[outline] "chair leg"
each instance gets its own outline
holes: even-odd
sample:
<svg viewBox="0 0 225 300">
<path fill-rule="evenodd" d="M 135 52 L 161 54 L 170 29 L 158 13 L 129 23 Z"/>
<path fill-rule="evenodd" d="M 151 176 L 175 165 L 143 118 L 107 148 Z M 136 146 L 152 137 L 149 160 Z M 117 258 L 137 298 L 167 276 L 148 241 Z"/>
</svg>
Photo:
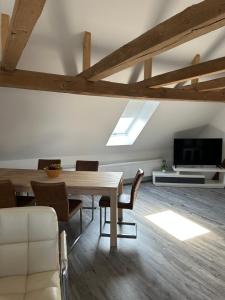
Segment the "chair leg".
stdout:
<svg viewBox="0 0 225 300">
<path fill-rule="evenodd" d="M 82 207 L 80 210 L 80 233 L 79 235 L 73 242 L 68 253 L 70 253 L 79 240 L 82 234 L 83 230 L 83 225 L 82 218 L 83 220 L 82 215 Z"/>
<path fill-rule="evenodd" d="M 82 234 L 83 230 L 83 225 L 82 222 L 83 224 L 82 219 L 82 207 L 80 210 L 80 234 Z"/>
<path fill-rule="evenodd" d="M 119 208 L 118 209 L 118 221 L 121 222 L 122 222 L 123 218 L 123 209 Z"/>
<path fill-rule="evenodd" d="M 129 222 L 119 221 L 116 223 L 119 225 L 123 225 L 134 226 L 135 228 L 135 234 L 117 234 L 117 237 L 120 238 L 127 238 L 136 239 L 137 237 L 137 224 L 133 222 Z M 102 232 L 102 207 L 100 207 L 100 236 L 105 237 L 110 237 L 110 235 L 111 234 Z M 112 223 L 106 219 L 106 207 L 104 208 L 105 210 L 104 219 L 104 223 L 108 224 Z"/>
<path fill-rule="evenodd" d="M 100 206 L 100 236 L 102 236 L 102 209 Z"/>
<path fill-rule="evenodd" d="M 104 223 L 106 223 L 106 214 L 107 210 L 106 212 L 106 206 L 104 209 Z"/>
<path fill-rule="evenodd" d="M 94 203 L 94 195 L 92 195 L 92 216 L 91 221 L 95 220 L 94 219 L 94 208 L 95 210 Z"/>
</svg>

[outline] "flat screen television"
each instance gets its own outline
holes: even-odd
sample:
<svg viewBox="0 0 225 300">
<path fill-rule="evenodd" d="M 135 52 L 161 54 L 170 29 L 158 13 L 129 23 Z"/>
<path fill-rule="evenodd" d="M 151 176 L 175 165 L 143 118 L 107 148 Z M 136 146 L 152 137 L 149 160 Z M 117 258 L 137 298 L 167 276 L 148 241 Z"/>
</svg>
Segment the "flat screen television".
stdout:
<svg viewBox="0 0 225 300">
<path fill-rule="evenodd" d="M 215 138 L 215 139 L 210 138 L 206 139 L 174 139 L 174 165 L 221 165 L 222 159 L 222 139 Z"/>
</svg>

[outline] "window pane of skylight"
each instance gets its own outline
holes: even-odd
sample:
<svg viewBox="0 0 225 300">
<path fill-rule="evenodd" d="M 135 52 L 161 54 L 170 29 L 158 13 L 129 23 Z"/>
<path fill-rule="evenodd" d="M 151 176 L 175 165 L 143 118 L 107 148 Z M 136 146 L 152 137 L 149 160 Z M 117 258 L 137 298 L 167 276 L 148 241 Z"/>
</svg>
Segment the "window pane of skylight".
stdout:
<svg viewBox="0 0 225 300">
<path fill-rule="evenodd" d="M 125 134 L 130 126 L 133 120 L 133 118 L 129 117 L 121 117 L 118 122 L 113 132 L 113 135 L 120 134 Z"/>
<path fill-rule="evenodd" d="M 129 138 L 127 134 L 120 134 L 116 135 L 112 134 L 110 137 L 109 141 L 108 141 L 107 145 L 114 146 L 131 145 L 132 143 Z"/>
</svg>

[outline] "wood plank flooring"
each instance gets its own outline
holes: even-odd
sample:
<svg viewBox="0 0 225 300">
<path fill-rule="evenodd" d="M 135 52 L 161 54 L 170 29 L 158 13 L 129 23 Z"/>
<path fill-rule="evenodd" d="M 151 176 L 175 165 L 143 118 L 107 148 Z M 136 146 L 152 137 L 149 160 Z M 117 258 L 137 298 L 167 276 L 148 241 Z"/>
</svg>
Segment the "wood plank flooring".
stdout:
<svg viewBox="0 0 225 300">
<path fill-rule="evenodd" d="M 117 252 L 109 253 L 109 238 L 99 238 L 99 208 L 95 212 L 95 220 L 90 224 L 69 256 L 69 294 L 71 300 L 148 300 L 225 300 L 225 190 L 219 189 L 184 188 L 164 187 L 155 187 L 150 182 L 142 183 L 135 207 L 135 213 L 125 213 L 125 219 L 136 219 L 138 226 L 138 240 L 119 239 Z M 146 219 L 146 215 L 164 211 L 169 209 L 187 218 L 208 229 L 211 233 L 182 242 L 171 236 Z M 75 216 L 70 225 L 69 236 L 69 243 L 78 226 L 79 217 Z M 91 211 L 84 211 L 84 223 L 88 222 Z M 125 191 L 130 192 L 130 186 L 125 186 Z"/>
</svg>

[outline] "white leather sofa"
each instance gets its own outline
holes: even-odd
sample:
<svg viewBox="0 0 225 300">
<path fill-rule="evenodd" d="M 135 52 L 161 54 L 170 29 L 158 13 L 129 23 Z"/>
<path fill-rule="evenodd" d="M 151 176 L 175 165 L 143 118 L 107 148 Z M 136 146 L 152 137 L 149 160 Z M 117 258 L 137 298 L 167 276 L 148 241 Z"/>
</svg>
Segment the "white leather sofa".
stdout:
<svg viewBox="0 0 225 300">
<path fill-rule="evenodd" d="M 0 300 L 58 300 L 63 298 L 61 292 L 60 282 L 61 274 L 66 275 L 67 269 L 67 261 L 65 233 L 61 234 L 61 265 L 59 259 L 58 234 L 58 225 L 56 213 L 52 208 L 46 207 L 21 207 L 19 208 L 10 208 L 0 209 Z M 62 285 L 65 286 L 65 281 Z"/>
</svg>

